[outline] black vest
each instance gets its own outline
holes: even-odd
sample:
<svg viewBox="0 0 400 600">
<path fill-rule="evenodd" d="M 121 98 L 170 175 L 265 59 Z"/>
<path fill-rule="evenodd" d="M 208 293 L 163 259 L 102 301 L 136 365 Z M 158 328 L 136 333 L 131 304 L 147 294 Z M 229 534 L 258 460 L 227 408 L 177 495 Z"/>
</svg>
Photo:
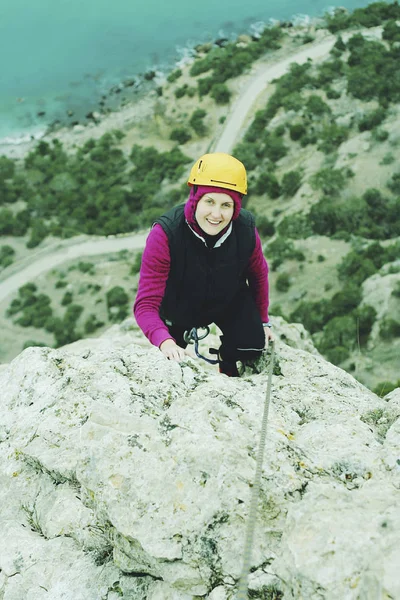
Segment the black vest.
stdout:
<svg viewBox="0 0 400 600">
<path fill-rule="evenodd" d="M 255 220 L 251 213 L 242 209 L 237 220 L 233 221 L 231 233 L 219 247 L 213 248 L 207 247 L 204 241 L 196 236 L 187 224 L 184 214 L 184 206 L 180 205 L 168 211 L 155 222 L 161 225 L 168 237 L 170 253 L 170 270 L 160 311 L 160 317 L 185 328 L 210 324 L 222 315 L 236 295 L 247 283 L 247 265 L 255 247 Z"/>
</svg>

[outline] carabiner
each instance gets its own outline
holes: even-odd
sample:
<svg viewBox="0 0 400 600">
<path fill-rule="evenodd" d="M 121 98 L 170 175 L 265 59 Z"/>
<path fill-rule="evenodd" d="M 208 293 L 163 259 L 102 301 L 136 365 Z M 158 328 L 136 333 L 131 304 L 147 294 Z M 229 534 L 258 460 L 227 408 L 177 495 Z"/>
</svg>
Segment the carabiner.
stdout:
<svg viewBox="0 0 400 600">
<path fill-rule="evenodd" d="M 198 334 L 197 328 L 193 327 L 190 331 L 185 331 L 183 335 L 184 341 L 188 344 L 194 343 L 196 356 L 211 364 L 217 364 L 221 361 L 207 358 L 201 355 L 198 350 L 198 345 L 199 341 L 204 339 L 211 332 L 208 326 L 198 328 L 205 330 L 204 334 L 200 336 Z"/>
</svg>

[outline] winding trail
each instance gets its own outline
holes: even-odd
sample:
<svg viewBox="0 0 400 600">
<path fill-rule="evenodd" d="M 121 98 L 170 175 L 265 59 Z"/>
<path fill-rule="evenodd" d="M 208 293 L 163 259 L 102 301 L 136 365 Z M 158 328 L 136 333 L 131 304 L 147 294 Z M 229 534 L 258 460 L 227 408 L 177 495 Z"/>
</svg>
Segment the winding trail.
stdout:
<svg viewBox="0 0 400 600">
<path fill-rule="evenodd" d="M 123 250 L 143 250 L 148 232 L 123 236 L 116 236 L 106 238 L 98 237 L 80 236 L 80 240 L 75 242 L 67 241 L 56 243 L 11 265 L 0 274 L 0 302 L 6 298 L 27 282 L 34 279 L 43 273 L 72 259 L 117 252 Z M 302 64 L 308 60 L 320 59 L 327 56 L 337 37 L 328 35 L 323 41 L 312 44 L 273 64 L 259 66 L 254 74 L 247 83 L 245 90 L 234 103 L 226 121 L 224 128 L 217 142 L 211 146 L 213 152 L 224 152 L 231 153 L 234 146 L 240 135 L 248 114 L 259 96 L 271 82 L 285 74 L 292 63 Z M 364 34 L 369 37 L 376 38 L 381 38 L 382 27 L 368 29 Z M 344 40 L 352 36 L 354 32 L 347 32 L 342 35 Z"/>
</svg>

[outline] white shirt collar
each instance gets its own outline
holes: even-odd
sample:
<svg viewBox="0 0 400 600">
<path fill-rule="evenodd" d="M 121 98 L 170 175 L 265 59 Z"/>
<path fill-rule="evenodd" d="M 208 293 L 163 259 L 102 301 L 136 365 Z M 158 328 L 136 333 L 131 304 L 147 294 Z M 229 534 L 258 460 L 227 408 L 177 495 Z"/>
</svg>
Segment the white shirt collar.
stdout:
<svg viewBox="0 0 400 600">
<path fill-rule="evenodd" d="M 224 241 L 228 238 L 232 230 L 232 221 L 231 221 L 227 230 L 217 241 L 214 246 L 214 248 L 220 247 Z M 188 221 L 186 219 L 186 222 L 189 227 L 195 236 L 202 240 L 205 245 L 207 246 L 206 240 L 192 228 Z"/>
</svg>

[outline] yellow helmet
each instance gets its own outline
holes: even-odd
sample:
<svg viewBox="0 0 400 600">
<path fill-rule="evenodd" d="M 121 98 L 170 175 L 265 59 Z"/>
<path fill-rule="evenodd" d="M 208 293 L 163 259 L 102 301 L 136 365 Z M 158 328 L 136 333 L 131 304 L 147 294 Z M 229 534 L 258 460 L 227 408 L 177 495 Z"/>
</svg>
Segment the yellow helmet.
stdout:
<svg viewBox="0 0 400 600">
<path fill-rule="evenodd" d="M 200 157 L 192 167 L 188 181 L 189 186 L 197 185 L 212 186 L 224 188 L 237 191 L 243 194 L 247 194 L 247 181 L 246 170 L 243 164 L 239 160 L 228 154 L 224 153 L 209 153 Z"/>
</svg>

